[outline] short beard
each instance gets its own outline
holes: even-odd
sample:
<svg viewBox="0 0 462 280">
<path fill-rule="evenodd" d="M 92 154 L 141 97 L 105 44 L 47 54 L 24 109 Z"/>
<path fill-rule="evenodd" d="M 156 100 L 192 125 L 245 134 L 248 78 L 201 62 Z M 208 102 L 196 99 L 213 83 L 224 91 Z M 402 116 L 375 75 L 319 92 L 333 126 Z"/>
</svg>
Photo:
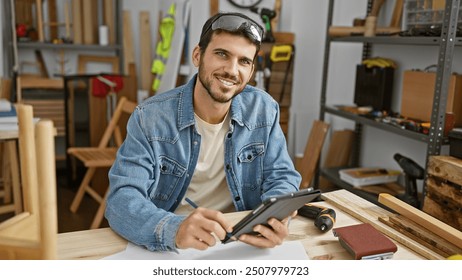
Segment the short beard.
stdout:
<svg viewBox="0 0 462 280">
<path fill-rule="evenodd" d="M 242 90 L 234 93 L 230 98 L 228 98 L 224 95 L 220 95 L 219 93 L 214 93 L 211 88 L 212 87 L 212 83 L 211 81 L 207 79 L 203 70 L 201 69 L 204 69 L 203 64 L 202 57 L 201 59 L 199 68 L 199 72 L 198 74 L 199 80 L 202 85 L 206 90 L 209 95 L 215 102 L 220 103 L 229 103 L 233 98 L 239 94 Z"/>
</svg>

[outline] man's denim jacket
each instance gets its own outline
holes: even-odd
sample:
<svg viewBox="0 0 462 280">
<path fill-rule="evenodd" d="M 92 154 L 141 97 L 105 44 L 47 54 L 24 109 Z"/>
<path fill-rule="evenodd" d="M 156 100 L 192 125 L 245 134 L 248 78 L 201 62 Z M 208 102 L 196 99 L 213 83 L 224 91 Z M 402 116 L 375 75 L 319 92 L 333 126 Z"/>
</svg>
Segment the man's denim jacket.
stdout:
<svg viewBox="0 0 462 280">
<path fill-rule="evenodd" d="M 175 236 L 180 224 L 186 217 L 172 214 L 184 196 L 194 172 L 198 157 L 201 139 L 195 128 L 193 101 L 193 92 L 196 75 L 187 84 L 164 93 L 155 95 L 138 105 L 128 122 L 126 139 L 118 151 L 116 160 L 109 172 L 110 187 L 105 215 L 112 229 L 133 243 L 144 246 L 151 251 L 175 250 Z M 230 110 L 231 122 L 229 131 L 224 140 L 225 161 L 224 165 L 227 183 L 235 206 L 238 211 L 253 209 L 268 197 L 298 190 L 301 178 L 288 154 L 285 137 L 279 124 L 279 106 L 269 94 L 251 86 L 246 86 L 243 92 L 233 99 Z"/>
</svg>

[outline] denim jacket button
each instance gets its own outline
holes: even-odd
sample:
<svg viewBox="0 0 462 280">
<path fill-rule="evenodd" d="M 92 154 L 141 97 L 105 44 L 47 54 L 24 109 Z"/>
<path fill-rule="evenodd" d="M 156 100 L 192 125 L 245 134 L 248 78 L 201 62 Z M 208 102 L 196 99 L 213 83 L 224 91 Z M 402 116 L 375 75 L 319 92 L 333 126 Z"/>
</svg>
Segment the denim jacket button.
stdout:
<svg viewBox="0 0 462 280">
<path fill-rule="evenodd" d="M 240 197 L 238 195 L 236 198 L 235 196 L 235 201 L 240 201 Z"/>
</svg>

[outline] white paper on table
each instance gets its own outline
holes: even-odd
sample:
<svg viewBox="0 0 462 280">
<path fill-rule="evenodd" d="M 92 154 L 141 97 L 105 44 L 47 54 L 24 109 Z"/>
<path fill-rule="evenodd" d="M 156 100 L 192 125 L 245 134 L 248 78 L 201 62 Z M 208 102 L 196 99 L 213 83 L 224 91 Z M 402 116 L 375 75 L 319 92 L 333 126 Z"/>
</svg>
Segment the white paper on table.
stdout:
<svg viewBox="0 0 462 280">
<path fill-rule="evenodd" d="M 129 242 L 126 249 L 123 251 L 104 258 L 106 260 L 243 260 L 247 259 L 252 260 L 305 260 L 309 259 L 303 245 L 300 241 L 287 241 L 282 244 L 273 248 L 263 249 L 254 247 L 241 242 L 233 242 L 226 244 L 220 243 L 204 251 L 192 249 L 179 250 L 179 253 L 173 252 L 153 252 Z"/>
</svg>

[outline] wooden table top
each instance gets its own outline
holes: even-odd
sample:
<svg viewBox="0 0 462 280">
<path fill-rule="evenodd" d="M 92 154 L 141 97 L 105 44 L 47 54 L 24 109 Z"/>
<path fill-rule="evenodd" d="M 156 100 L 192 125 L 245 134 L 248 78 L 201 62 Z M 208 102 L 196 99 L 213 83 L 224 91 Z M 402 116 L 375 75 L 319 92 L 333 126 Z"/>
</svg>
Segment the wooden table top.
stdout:
<svg viewBox="0 0 462 280">
<path fill-rule="evenodd" d="M 392 214 L 386 210 L 359 197 L 345 190 L 341 190 L 322 194 L 325 201 L 314 204 L 335 209 L 337 218 L 334 228 L 366 222 L 370 223 L 393 239 L 394 243 L 398 246 L 398 250 L 394 255 L 393 259 L 403 259 L 407 260 L 418 259 L 444 259 L 442 257 L 380 222 L 377 217 Z M 58 259 L 99 259 L 120 252 L 126 248 L 127 241 L 108 228 L 64 233 L 58 234 Z M 314 220 L 298 216 L 290 222 L 290 234 L 287 240 L 300 240 L 304 246 L 310 259 L 322 259 L 347 260 L 353 258 L 340 244 L 337 237 L 333 236 L 332 229 L 324 234 L 314 226 Z M 226 214 L 231 221 L 237 221 L 248 212 L 236 212 Z"/>
</svg>

